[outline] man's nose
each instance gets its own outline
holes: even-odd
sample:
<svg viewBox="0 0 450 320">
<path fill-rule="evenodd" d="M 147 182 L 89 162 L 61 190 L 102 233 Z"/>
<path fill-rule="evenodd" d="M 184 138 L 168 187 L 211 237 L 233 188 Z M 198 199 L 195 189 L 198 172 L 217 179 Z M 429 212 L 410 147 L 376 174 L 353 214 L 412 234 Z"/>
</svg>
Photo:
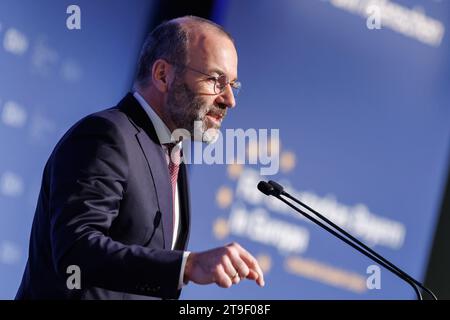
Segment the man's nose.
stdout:
<svg viewBox="0 0 450 320">
<path fill-rule="evenodd" d="M 219 95 L 221 99 L 221 101 L 220 102 L 224 104 L 228 107 L 230 108 L 234 108 L 236 105 L 236 103 L 233 91 L 230 84 L 228 84 L 225 88 L 223 92 Z"/>
</svg>

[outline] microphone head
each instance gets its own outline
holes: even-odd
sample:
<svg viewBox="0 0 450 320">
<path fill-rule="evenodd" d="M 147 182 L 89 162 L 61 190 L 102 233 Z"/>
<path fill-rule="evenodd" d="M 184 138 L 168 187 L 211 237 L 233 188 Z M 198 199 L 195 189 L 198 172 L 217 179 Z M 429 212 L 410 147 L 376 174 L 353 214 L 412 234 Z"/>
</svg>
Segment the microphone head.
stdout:
<svg viewBox="0 0 450 320">
<path fill-rule="evenodd" d="M 260 181 L 257 186 L 258 190 L 260 191 L 266 195 L 273 195 L 274 189 L 268 182 L 264 181 Z"/>
<path fill-rule="evenodd" d="M 270 180 L 269 180 L 268 184 L 274 189 L 274 193 L 276 193 L 278 195 L 284 194 L 284 187 L 277 183 L 277 182 Z"/>
</svg>

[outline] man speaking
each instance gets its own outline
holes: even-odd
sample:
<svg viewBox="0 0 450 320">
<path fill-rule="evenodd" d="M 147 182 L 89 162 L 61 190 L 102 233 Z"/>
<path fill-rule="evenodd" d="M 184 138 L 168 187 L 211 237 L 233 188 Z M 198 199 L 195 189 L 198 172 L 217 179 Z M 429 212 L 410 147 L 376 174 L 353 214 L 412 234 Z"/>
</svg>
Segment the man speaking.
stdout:
<svg viewBox="0 0 450 320">
<path fill-rule="evenodd" d="M 189 16 L 172 20 L 159 25 L 149 36 L 142 49 L 133 92 L 124 97 L 117 106 L 88 116 L 76 123 L 59 141 L 46 164 L 31 233 L 28 260 L 16 299 L 177 299 L 182 287 L 189 282 L 197 284 L 214 284 L 227 288 L 245 278 L 255 280 L 260 287 L 264 285 L 263 274 L 255 258 L 236 243 L 202 252 L 186 252 L 189 233 L 190 219 L 188 185 L 185 164 L 179 161 L 182 156 L 181 143 L 172 133 L 178 129 L 185 129 L 194 137 L 194 122 L 201 124 L 201 129 L 210 133 L 203 135 L 204 142 L 211 142 L 228 110 L 235 106 L 234 92 L 241 85 L 237 80 L 237 53 L 231 36 L 215 23 L 198 17 Z M 69 280 L 76 272 L 78 277 Z"/>
</svg>

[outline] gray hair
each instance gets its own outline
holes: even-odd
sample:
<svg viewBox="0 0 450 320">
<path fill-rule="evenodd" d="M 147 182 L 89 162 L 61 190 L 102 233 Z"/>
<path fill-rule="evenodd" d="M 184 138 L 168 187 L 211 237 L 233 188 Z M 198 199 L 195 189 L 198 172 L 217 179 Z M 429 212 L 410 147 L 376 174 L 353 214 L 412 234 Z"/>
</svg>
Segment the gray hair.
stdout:
<svg viewBox="0 0 450 320">
<path fill-rule="evenodd" d="M 172 20 L 165 21 L 159 25 L 149 34 L 144 43 L 140 54 L 135 81 L 135 84 L 142 87 L 147 86 L 151 77 L 151 70 L 156 60 L 160 59 L 164 59 L 172 63 L 177 63 L 176 72 L 181 73 L 180 65 L 186 64 L 188 48 L 189 36 L 187 28 L 183 28 L 181 24 L 176 18 Z M 230 34 L 223 29 L 223 27 L 209 20 L 195 16 L 185 16 L 193 22 L 207 24 L 226 36 L 233 42 L 234 41 Z"/>
</svg>

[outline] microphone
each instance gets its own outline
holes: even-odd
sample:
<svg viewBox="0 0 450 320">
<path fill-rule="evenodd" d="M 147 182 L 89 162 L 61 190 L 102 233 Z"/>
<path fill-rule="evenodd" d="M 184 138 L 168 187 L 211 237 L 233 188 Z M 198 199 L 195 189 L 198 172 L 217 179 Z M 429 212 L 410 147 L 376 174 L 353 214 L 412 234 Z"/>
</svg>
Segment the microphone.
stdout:
<svg viewBox="0 0 450 320">
<path fill-rule="evenodd" d="M 372 260 L 381 265 L 406 282 L 413 288 L 419 300 L 424 300 L 418 287 L 422 288 L 425 291 L 435 300 L 437 300 L 437 298 L 431 290 L 386 259 L 344 230 L 315 210 L 289 194 L 284 189 L 281 185 L 274 181 L 270 180 L 269 182 L 261 181 L 258 183 L 257 188 L 263 193 L 268 196 L 273 196 L 280 200 L 307 218 L 352 247 Z M 322 220 L 341 233 L 335 231 L 326 225 L 302 210 L 295 206 L 290 202 L 281 197 L 284 196 L 292 200 L 313 213 Z"/>
<path fill-rule="evenodd" d="M 265 194 L 266 195 L 273 195 L 274 189 L 274 187 L 270 184 L 264 181 L 260 181 L 257 186 L 258 190 Z"/>
</svg>

